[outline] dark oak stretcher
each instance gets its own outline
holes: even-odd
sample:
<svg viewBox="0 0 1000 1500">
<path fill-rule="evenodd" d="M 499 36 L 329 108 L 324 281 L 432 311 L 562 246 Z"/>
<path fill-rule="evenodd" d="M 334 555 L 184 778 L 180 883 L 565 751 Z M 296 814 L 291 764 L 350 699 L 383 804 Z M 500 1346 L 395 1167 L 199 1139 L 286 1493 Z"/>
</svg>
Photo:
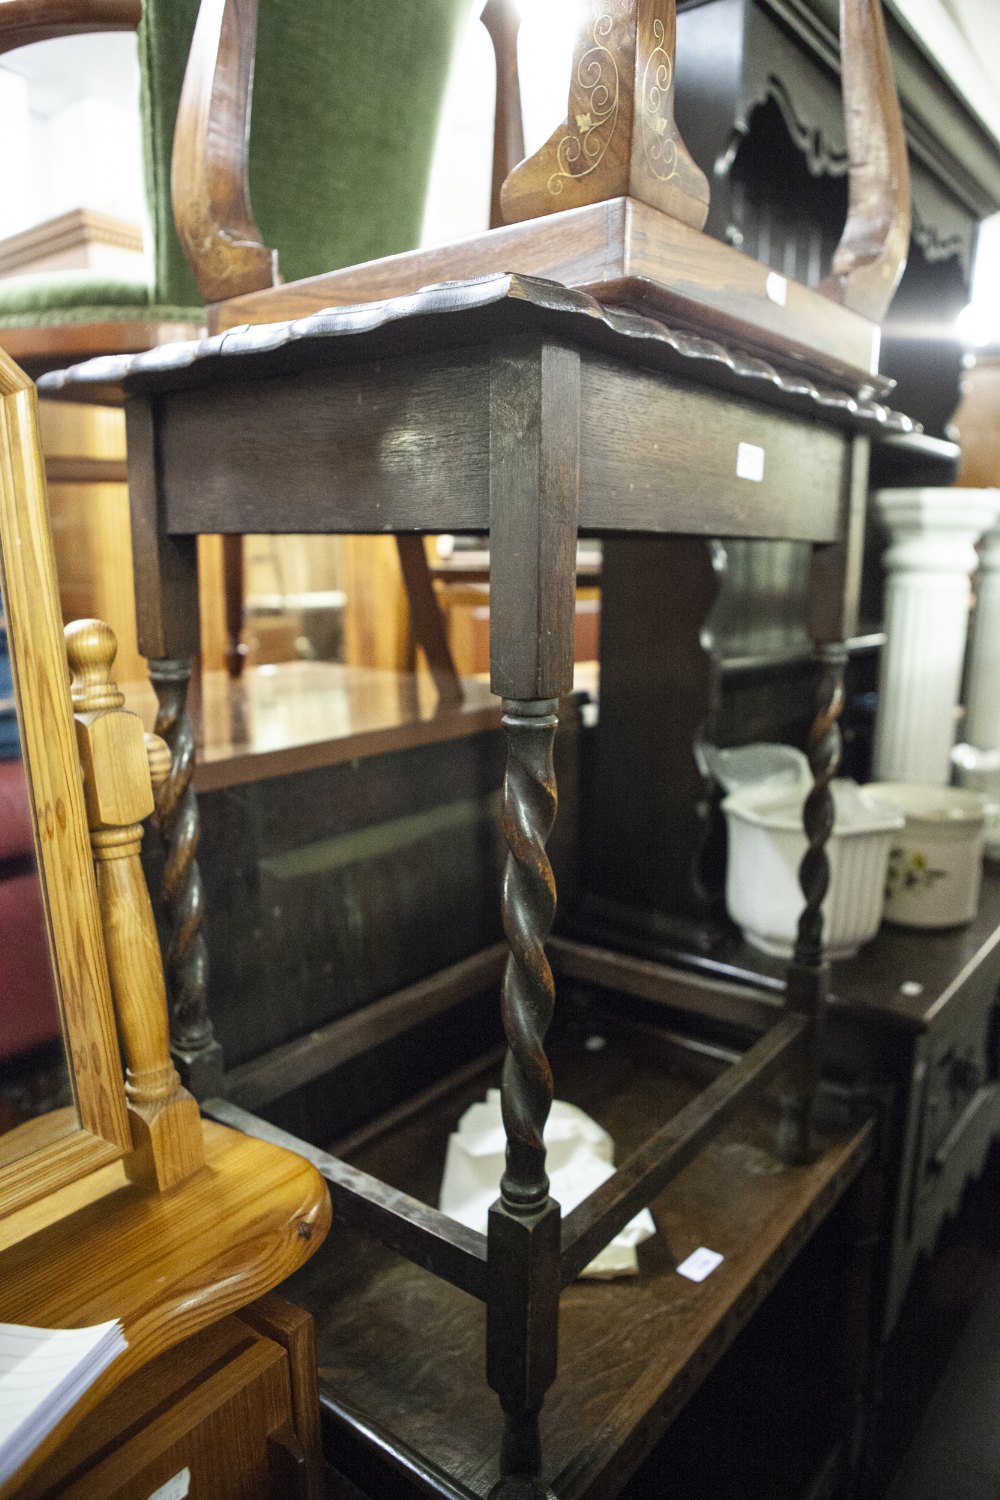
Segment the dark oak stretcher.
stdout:
<svg viewBox="0 0 1000 1500">
<path fill-rule="evenodd" d="M 564 1292 L 560 1310 L 559 1373 L 543 1408 L 542 1435 L 546 1480 L 561 1500 L 613 1496 L 677 1414 L 794 1257 L 864 1166 L 871 1149 L 871 1126 L 820 1139 L 818 1155 L 807 1166 L 781 1169 L 773 1157 L 774 1113 L 761 1103 L 744 1109 L 652 1205 L 658 1235 L 639 1247 L 640 1273 L 635 1279 L 576 1282 Z M 313 1312 L 317 1326 L 322 1402 L 336 1453 L 367 1432 L 387 1452 L 412 1455 L 439 1495 L 484 1498 L 493 1483 L 501 1420 L 482 1378 L 484 1315 L 468 1297 L 339 1221 L 335 1204 L 333 1230 L 324 1249 L 287 1287 L 290 1296 Z M 632 1042 L 613 1033 L 600 1053 L 565 1039 L 552 1052 L 560 1093 L 591 1113 L 615 1138 L 619 1162 L 699 1095 L 699 1079 L 647 1039 Z M 498 1083 L 495 1064 L 349 1152 L 353 1164 L 429 1202 L 436 1202 L 447 1136 L 464 1108 Z M 702 1244 L 725 1255 L 724 1263 L 699 1285 L 678 1276 L 674 1267 Z"/>
</svg>

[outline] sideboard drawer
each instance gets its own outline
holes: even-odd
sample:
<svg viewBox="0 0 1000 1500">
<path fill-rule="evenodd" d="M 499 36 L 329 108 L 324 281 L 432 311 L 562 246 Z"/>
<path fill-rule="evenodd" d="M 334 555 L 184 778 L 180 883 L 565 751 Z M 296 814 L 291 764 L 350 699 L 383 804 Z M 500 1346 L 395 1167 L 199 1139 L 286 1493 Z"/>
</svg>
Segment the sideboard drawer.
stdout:
<svg viewBox="0 0 1000 1500">
<path fill-rule="evenodd" d="M 288 1352 L 235 1317 L 226 1319 L 151 1362 L 127 1380 L 91 1413 L 39 1476 L 39 1494 L 62 1500 L 246 1500 L 296 1500 L 307 1495 L 306 1459 L 296 1439 Z"/>
</svg>

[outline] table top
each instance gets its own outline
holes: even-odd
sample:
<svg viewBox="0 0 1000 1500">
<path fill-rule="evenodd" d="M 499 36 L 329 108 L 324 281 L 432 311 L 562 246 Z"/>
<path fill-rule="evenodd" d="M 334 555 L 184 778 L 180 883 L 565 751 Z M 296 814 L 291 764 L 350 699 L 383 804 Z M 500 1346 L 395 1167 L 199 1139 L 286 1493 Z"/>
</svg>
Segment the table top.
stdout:
<svg viewBox="0 0 1000 1500">
<path fill-rule="evenodd" d="M 203 792 L 451 739 L 500 727 L 500 703 L 482 680 L 463 679 L 463 701 L 457 705 L 441 704 L 428 674 L 361 667 L 332 662 L 298 661 L 248 667 L 236 681 L 222 670 L 202 673 L 200 699 L 190 705 L 198 743 L 194 790 Z M 123 684 L 127 704 L 151 729 L 156 715 L 156 698 L 148 680 Z"/>
<path fill-rule="evenodd" d="M 877 374 L 850 388 L 815 383 L 791 366 L 783 368 L 736 348 L 636 313 L 606 306 L 591 296 L 538 277 L 496 273 L 471 280 L 442 283 L 408 295 L 352 306 L 331 308 L 291 321 L 240 327 L 200 340 L 170 344 L 138 354 L 95 359 L 42 377 L 38 387 L 45 396 L 114 404 L 132 395 L 172 393 L 318 369 L 360 358 L 461 346 L 509 334 L 544 333 L 752 399 L 844 427 L 881 432 L 912 432 L 914 423 L 879 400 L 892 386 Z"/>
</svg>

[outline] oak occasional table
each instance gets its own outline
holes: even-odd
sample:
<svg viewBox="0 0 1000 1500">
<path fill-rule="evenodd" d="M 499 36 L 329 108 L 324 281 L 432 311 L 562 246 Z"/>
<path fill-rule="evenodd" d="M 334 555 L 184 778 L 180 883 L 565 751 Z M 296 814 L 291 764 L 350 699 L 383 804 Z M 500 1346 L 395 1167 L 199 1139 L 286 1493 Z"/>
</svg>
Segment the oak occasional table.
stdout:
<svg viewBox="0 0 1000 1500">
<path fill-rule="evenodd" d="M 777 288 L 765 269 L 717 247 L 734 279 L 711 292 L 730 337 L 724 344 L 536 279 L 504 274 L 229 334 L 128 359 L 96 361 L 45 380 L 49 395 L 125 402 L 141 646 L 153 658 L 187 658 L 197 651 L 196 536 L 213 532 L 483 533 L 490 543 L 492 687 L 502 699 L 508 754 L 502 821 L 509 852 L 502 907 L 510 950 L 501 1003 L 509 1047 L 502 1082 L 509 1163 L 486 1237 L 453 1224 L 400 1186 L 323 1156 L 337 1214 L 486 1304 L 487 1375 L 504 1411 L 498 1494 L 543 1494 L 542 1473 L 562 1497 L 611 1494 L 670 1419 L 668 1359 L 648 1391 L 629 1400 L 630 1421 L 590 1463 L 539 1451 L 539 1411 L 555 1375 L 559 1292 L 640 1206 L 658 1197 L 766 1085 L 781 1080 L 776 1142 L 789 1195 L 759 1237 L 753 1275 L 782 1262 L 858 1171 L 867 1153 L 865 1130 L 810 1145 L 808 1118 L 816 1084 L 816 1044 L 828 979 L 819 944 L 843 638 L 853 632 L 870 434 L 909 428 L 882 400 L 869 322 L 802 287 Z M 557 803 L 551 755 L 560 697 L 572 687 L 577 534 L 792 538 L 812 544 L 811 631 L 819 654 L 819 707 L 810 749 L 816 784 L 804 814 L 812 851 L 802 874 L 806 906 L 784 1008 L 767 1034 L 701 1093 L 662 1096 L 674 1104 L 644 1142 L 623 1131 L 632 1152 L 609 1183 L 563 1220 L 549 1196 L 540 1136 L 553 1091 L 543 1046 L 555 992 L 544 948 L 556 900 L 545 844 Z M 736 1265 L 735 1279 L 680 1360 L 718 1358 L 733 1327 L 754 1305 Z M 482 1452 L 455 1494 L 485 1496 L 495 1475 L 496 1432 L 485 1431 Z M 765 1123 L 746 1125 L 758 1150 Z"/>
</svg>

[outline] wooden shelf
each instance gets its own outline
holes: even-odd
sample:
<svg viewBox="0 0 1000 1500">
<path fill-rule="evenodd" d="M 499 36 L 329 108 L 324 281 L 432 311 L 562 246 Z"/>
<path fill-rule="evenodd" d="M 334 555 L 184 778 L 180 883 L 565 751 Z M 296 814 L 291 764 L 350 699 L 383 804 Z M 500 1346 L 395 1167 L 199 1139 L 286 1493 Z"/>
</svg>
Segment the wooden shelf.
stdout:
<svg viewBox="0 0 1000 1500">
<path fill-rule="evenodd" d="M 441 705 L 429 676 L 326 662 L 297 661 L 247 669 L 236 682 L 221 670 L 202 674 L 202 702 L 192 710 L 200 743 L 194 781 L 196 791 L 207 791 L 468 735 L 499 727 L 501 707 L 486 685 L 471 678 L 463 681 L 464 702 L 456 706 Z M 156 713 L 156 698 L 148 681 L 124 684 L 127 704 L 151 725 Z"/>
<path fill-rule="evenodd" d="M 659 1233 L 639 1249 L 640 1276 L 608 1283 L 576 1282 L 562 1295 L 559 1375 L 542 1412 L 546 1477 L 561 1500 L 610 1496 L 639 1463 L 863 1165 L 869 1150 L 869 1126 L 838 1139 L 824 1138 L 819 1158 L 806 1168 L 781 1167 L 772 1153 L 774 1122 L 765 1104 L 747 1107 L 652 1206 Z M 359 1431 L 374 1436 L 399 1470 L 422 1473 L 434 1493 L 465 1497 L 485 1497 L 495 1478 L 501 1413 L 484 1377 L 484 1314 L 483 1305 L 356 1232 L 337 1223 L 322 1251 L 290 1282 L 288 1293 L 316 1319 L 321 1390 L 331 1444 L 338 1454 Z M 664 1056 L 659 1045 L 611 1036 L 599 1051 L 564 1035 L 551 1047 L 558 1096 L 579 1104 L 612 1132 L 620 1161 L 692 1098 L 705 1081 Z M 465 1107 L 498 1081 L 495 1063 L 438 1095 L 419 1112 L 355 1142 L 350 1161 L 430 1204 L 436 1202 L 447 1138 Z M 701 1244 L 723 1253 L 724 1263 L 701 1285 L 678 1277 L 673 1267 Z"/>
</svg>

